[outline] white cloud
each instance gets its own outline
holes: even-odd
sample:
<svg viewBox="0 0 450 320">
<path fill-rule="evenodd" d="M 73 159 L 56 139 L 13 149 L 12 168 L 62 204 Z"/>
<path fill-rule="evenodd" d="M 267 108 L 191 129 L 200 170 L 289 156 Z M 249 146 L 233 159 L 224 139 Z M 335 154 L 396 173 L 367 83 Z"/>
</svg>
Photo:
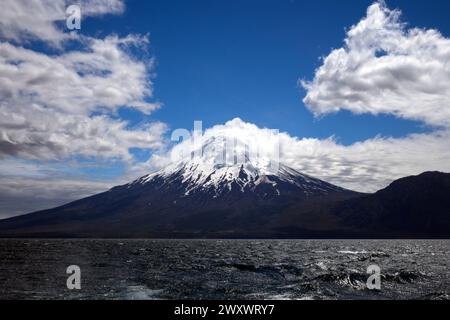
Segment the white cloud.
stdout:
<svg viewBox="0 0 450 320">
<path fill-rule="evenodd" d="M 121 106 L 133 107 L 148 113 L 158 108 L 158 104 L 149 103 L 144 100 L 152 95 L 152 87 L 148 72 L 152 67 L 151 60 L 147 66 L 144 62 L 136 61 L 124 51 L 124 47 L 147 44 L 149 40 L 145 37 L 129 36 L 123 39 L 112 36 L 102 40 L 96 39 L 86 39 L 87 47 L 85 51 L 72 51 L 56 56 L 52 56 L 6 43 L 0 43 L 0 86 L 2 93 L 2 102 L 13 104 L 36 104 L 60 111 L 77 114 L 84 114 L 95 111 L 100 108 L 114 110 Z"/>
<path fill-rule="evenodd" d="M 55 46 L 60 46 L 62 41 L 72 38 L 73 36 L 57 27 L 55 23 L 66 20 L 66 9 L 69 5 L 76 4 L 80 6 L 82 17 L 103 15 L 106 14 L 119 14 L 123 12 L 125 7 L 122 0 L 80 0 L 76 1 L 56 0 L 3 0 L 1 4 L 0 17 L 0 36 L 10 41 L 21 42 L 33 40 L 38 40 L 43 41 Z"/>
<path fill-rule="evenodd" d="M 374 114 L 387 113 L 403 118 L 423 121 L 430 125 L 450 127 L 450 121 L 450 47 L 450 39 L 444 37 L 439 31 L 414 28 L 408 29 L 400 19 L 400 11 L 388 9 L 382 0 L 375 3 L 368 8 L 366 17 L 348 31 L 344 47 L 332 51 L 323 61 L 323 65 L 316 70 L 314 79 L 310 82 L 303 81 L 302 83 L 307 92 L 304 102 L 312 112 L 318 115 L 336 112 L 343 109 L 359 114 L 367 113 Z"/>
<path fill-rule="evenodd" d="M 145 50 L 149 43 L 148 38 L 129 34 L 125 39 L 114 36 L 98 39 L 82 36 L 77 37 L 81 50 L 63 52 L 51 55 L 22 47 L 6 42 L 0 42 L 0 157 L 13 156 L 28 159 L 62 159 L 73 156 L 131 159 L 129 148 L 156 149 L 161 147 L 166 126 L 161 123 L 149 123 L 138 128 L 128 128 L 126 121 L 114 120 L 110 117 L 121 107 L 134 108 L 148 115 L 160 105 L 148 101 L 153 96 L 151 79 L 152 61 L 137 60 L 129 53 L 131 46 Z M 83 8 L 92 14 L 99 14 L 119 11 L 121 2 L 93 1 L 85 4 Z M 59 2 L 39 2 L 33 2 L 29 7 L 39 6 L 39 19 L 44 19 L 45 11 L 49 15 L 48 19 L 53 21 L 52 7 L 64 5 Z M 31 15 L 23 2 L 13 3 L 7 2 L 7 5 L 17 7 L 14 11 L 18 19 L 22 14 Z M 7 25 L 8 19 L 2 23 Z"/>
</svg>

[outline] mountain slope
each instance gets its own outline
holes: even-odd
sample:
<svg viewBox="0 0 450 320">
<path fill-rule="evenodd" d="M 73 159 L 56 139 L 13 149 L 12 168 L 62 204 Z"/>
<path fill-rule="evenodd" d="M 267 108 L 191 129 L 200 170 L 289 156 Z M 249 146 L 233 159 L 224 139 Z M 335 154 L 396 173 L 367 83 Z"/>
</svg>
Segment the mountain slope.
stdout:
<svg viewBox="0 0 450 320">
<path fill-rule="evenodd" d="M 275 230 L 274 225 L 281 228 L 278 217 L 288 208 L 297 203 L 312 203 L 320 198 L 322 203 L 331 199 L 346 199 L 358 194 L 305 175 L 293 169 L 269 159 L 265 159 L 261 157 L 251 158 L 246 148 L 240 148 L 240 154 L 233 152 L 230 157 L 222 157 L 223 148 L 223 139 L 213 138 L 206 141 L 201 147 L 201 152 L 193 153 L 190 159 L 178 162 L 156 173 L 145 176 L 129 184 L 113 188 L 109 191 L 56 208 L 19 217 L 0 222 L 0 234 L 17 236 L 76 237 L 257 237 L 284 237 L 286 233 Z"/>
<path fill-rule="evenodd" d="M 258 234 L 262 236 L 272 234 L 270 224 L 278 214 L 295 203 L 305 203 L 317 198 L 337 197 L 348 198 L 355 193 L 300 174 L 283 166 L 286 176 L 264 175 L 246 170 L 242 165 L 223 168 L 224 173 L 216 184 L 202 186 L 191 183 L 198 177 L 192 178 L 184 169 L 191 164 L 182 165 L 179 171 L 168 174 L 163 173 L 144 177 L 126 185 L 113 188 L 107 192 L 74 202 L 64 206 L 19 217 L 0 222 L 0 233 L 29 236 L 36 235 L 44 236 L 103 237 L 137 237 L 206 236 L 210 234 L 227 234 L 243 237 L 247 234 Z M 234 178 L 226 179 L 232 171 Z M 212 177 L 206 180 L 211 181 Z"/>
<path fill-rule="evenodd" d="M 437 172 L 427 172 L 420 175 L 403 178 L 395 181 L 386 188 L 373 194 L 341 202 L 333 208 L 333 214 L 340 217 L 349 227 L 359 231 L 367 237 L 382 237 L 405 238 L 412 237 L 433 238 L 437 237 L 450 238 L 450 174 Z"/>
</svg>

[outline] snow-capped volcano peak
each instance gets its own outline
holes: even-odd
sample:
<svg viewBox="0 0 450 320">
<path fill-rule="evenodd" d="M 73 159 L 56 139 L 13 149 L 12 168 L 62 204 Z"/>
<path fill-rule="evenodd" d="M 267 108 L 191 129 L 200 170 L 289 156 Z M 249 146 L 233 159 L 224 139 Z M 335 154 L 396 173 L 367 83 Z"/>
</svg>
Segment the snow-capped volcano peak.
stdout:
<svg viewBox="0 0 450 320">
<path fill-rule="evenodd" d="M 326 194 L 333 191 L 341 191 L 342 189 L 317 179 L 310 177 L 282 164 L 278 161 L 261 155 L 256 151 L 252 150 L 249 146 L 234 138 L 230 139 L 218 136 L 207 139 L 201 145 L 193 147 L 188 158 L 170 165 L 158 172 L 143 177 L 133 183 L 145 184 L 157 182 L 164 184 L 177 184 L 184 187 L 184 196 L 188 196 L 198 192 L 205 192 L 215 197 L 237 191 L 242 192 L 260 192 L 266 197 L 298 192 L 304 195 L 317 194 Z"/>
</svg>

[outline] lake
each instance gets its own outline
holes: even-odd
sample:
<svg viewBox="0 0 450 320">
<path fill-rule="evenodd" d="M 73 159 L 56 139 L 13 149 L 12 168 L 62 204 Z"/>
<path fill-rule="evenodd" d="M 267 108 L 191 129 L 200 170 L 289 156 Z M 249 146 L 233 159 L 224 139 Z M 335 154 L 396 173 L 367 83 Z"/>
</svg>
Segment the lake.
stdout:
<svg viewBox="0 0 450 320">
<path fill-rule="evenodd" d="M 0 240 L 0 299 L 250 299 L 450 299 L 450 240 L 214 240 Z M 65 284 L 69 275 L 65 272 L 70 265 L 80 266 L 81 274 L 81 290 L 69 290 Z M 368 290 L 366 283 L 368 278 L 367 267 L 377 265 L 381 272 L 381 290 Z"/>
</svg>

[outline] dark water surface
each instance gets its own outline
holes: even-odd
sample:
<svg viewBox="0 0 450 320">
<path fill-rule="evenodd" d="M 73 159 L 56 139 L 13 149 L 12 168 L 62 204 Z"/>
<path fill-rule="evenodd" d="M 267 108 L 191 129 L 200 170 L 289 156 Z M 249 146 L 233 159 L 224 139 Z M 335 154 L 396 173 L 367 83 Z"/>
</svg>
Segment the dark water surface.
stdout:
<svg viewBox="0 0 450 320">
<path fill-rule="evenodd" d="M 405 241 L 329 240 L 310 241 L 306 240 L 0 240 L 0 299 L 450 299 L 450 240 L 409 240 Z M 69 265 L 78 265 L 81 269 L 82 289 L 73 291 L 66 289 L 66 269 Z M 366 289 L 367 267 L 374 264 L 380 266 L 382 275 L 381 290 L 373 291 Z"/>
</svg>

